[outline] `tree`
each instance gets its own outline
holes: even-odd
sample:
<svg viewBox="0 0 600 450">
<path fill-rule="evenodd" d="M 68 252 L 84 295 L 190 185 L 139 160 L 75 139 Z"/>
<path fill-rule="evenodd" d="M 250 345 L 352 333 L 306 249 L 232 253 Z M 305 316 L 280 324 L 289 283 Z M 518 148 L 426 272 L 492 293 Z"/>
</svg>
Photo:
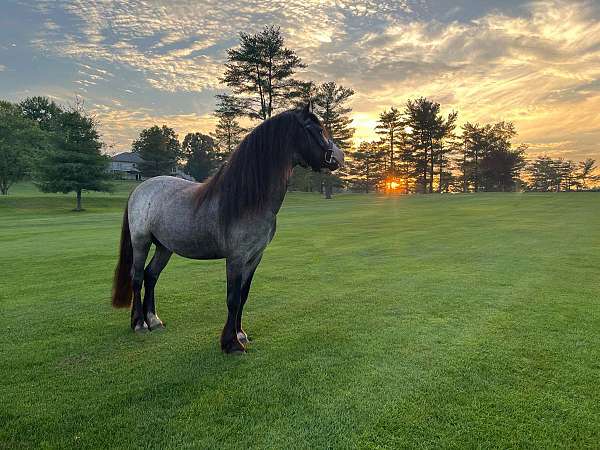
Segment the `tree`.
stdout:
<svg viewBox="0 0 600 450">
<path fill-rule="evenodd" d="M 348 116 L 352 110 L 347 104 L 349 100 L 354 94 L 353 90 L 342 86 L 338 86 L 335 82 L 326 82 L 317 87 L 315 96 L 313 100 L 313 112 L 320 117 L 324 127 L 327 131 L 332 139 L 339 148 L 345 151 L 349 150 L 352 144 L 352 139 L 355 129 L 351 127 L 352 119 Z M 332 190 L 334 185 L 341 185 L 341 180 L 337 176 L 328 172 L 323 174 L 322 179 L 325 189 L 325 194 L 327 199 L 331 198 Z"/>
<path fill-rule="evenodd" d="M 412 161 L 416 179 L 423 193 L 432 193 L 436 163 L 442 173 L 445 162 L 444 157 L 445 153 L 444 140 L 451 137 L 457 115 L 454 111 L 445 120 L 440 113 L 440 104 L 422 97 L 415 100 L 407 100 L 404 115 L 406 119 L 405 124 L 409 130 L 407 137 L 407 143 L 410 148 L 410 154 L 406 157 Z"/>
<path fill-rule="evenodd" d="M 271 117 L 273 112 L 287 107 L 299 96 L 302 84 L 293 78 L 294 73 L 305 66 L 294 51 L 284 46 L 284 40 L 279 27 L 267 26 L 260 32 L 256 34 L 240 33 L 239 47 L 228 50 L 224 76 L 220 80 L 232 89 L 233 95 L 223 94 L 217 97 L 222 101 L 227 101 L 235 105 L 239 114 L 243 114 L 255 119 L 265 120 Z"/>
<path fill-rule="evenodd" d="M 362 142 L 357 151 L 350 153 L 351 159 L 348 164 L 349 181 L 352 188 L 368 193 L 376 188 L 381 181 L 385 178 L 385 160 L 386 152 L 382 150 L 380 142 Z"/>
<path fill-rule="evenodd" d="M 215 142 L 212 137 L 197 132 L 195 133 L 188 133 L 184 138 L 182 146 L 182 158 L 185 160 L 184 171 L 198 181 L 202 181 L 209 177 L 220 160 L 217 151 L 217 147 Z"/>
<path fill-rule="evenodd" d="M 594 175 L 596 168 L 596 160 L 589 158 L 585 160 L 578 163 L 578 170 L 576 176 L 579 181 L 579 184 L 582 189 L 587 189 L 587 185 L 588 181 L 597 181 L 600 177 Z"/>
<path fill-rule="evenodd" d="M 560 190 L 561 176 L 558 167 L 557 161 L 547 156 L 539 156 L 526 168 L 530 179 L 530 189 L 534 191 L 556 191 Z"/>
<path fill-rule="evenodd" d="M 144 177 L 152 177 L 160 175 L 168 175 L 176 165 L 181 155 L 181 146 L 173 129 L 164 125 L 161 128 L 155 125 L 142 131 L 138 139 L 133 142 L 132 151 L 138 154 L 144 161 L 138 164 L 138 168 Z"/>
<path fill-rule="evenodd" d="M 447 192 L 452 184 L 453 178 L 452 173 L 446 170 L 449 163 L 447 156 L 455 150 L 456 146 L 454 131 L 458 114 L 457 112 L 451 112 L 446 119 L 438 118 L 434 137 L 436 144 L 436 148 L 434 155 L 437 160 L 439 178 L 438 185 L 438 193 Z M 433 167 L 431 170 L 431 182 L 433 179 Z M 446 139 L 451 142 L 446 143 Z"/>
<path fill-rule="evenodd" d="M 40 130 L 38 123 L 25 117 L 20 106 L 12 104 L 8 102 L 0 101 L 0 191 L 1 195 L 7 195 L 10 187 L 16 182 L 22 179 L 28 170 L 34 150 L 44 143 L 46 138 L 45 133 Z"/>
<path fill-rule="evenodd" d="M 239 145 L 247 131 L 247 130 L 240 126 L 236 119 L 240 114 L 237 105 L 233 104 L 231 98 L 221 98 L 218 103 L 215 115 L 219 120 L 212 135 L 216 142 L 223 157 L 225 158 Z"/>
<path fill-rule="evenodd" d="M 570 160 L 564 160 L 560 157 L 555 163 L 557 168 L 557 172 L 559 176 L 560 182 L 558 191 L 562 187 L 566 191 L 571 191 L 574 187 L 578 189 L 579 185 L 576 175 L 576 171 L 577 167 L 574 161 Z"/>
<path fill-rule="evenodd" d="M 82 190 L 107 191 L 111 188 L 107 182 L 109 178 L 107 168 L 109 160 L 107 156 L 100 154 L 103 146 L 97 130 L 98 126 L 94 118 L 86 114 L 82 104 L 78 103 L 75 107 L 60 113 L 52 119 L 50 127 L 52 145 L 47 151 L 43 152 L 36 158 L 33 168 L 33 178 L 38 187 L 44 192 L 76 192 L 76 211 L 82 211 Z"/>
<path fill-rule="evenodd" d="M 384 142 L 388 148 L 388 164 L 387 168 L 391 176 L 395 175 L 396 170 L 395 159 L 395 149 L 401 144 L 403 139 L 404 122 L 400 111 L 393 107 L 391 107 L 389 111 L 385 110 L 379 115 L 379 118 L 375 129 L 376 133 L 382 136 L 382 142 Z"/>
<path fill-rule="evenodd" d="M 37 122 L 42 130 L 46 131 L 50 131 L 54 130 L 54 122 L 63 112 L 63 108 L 58 105 L 53 101 L 46 97 L 38 96 L 29 97 L 22 101 L 19 105 L 23 112 L 23 115 L 28 118 Z"/>
<path fill-rule="evenodd" d="M 485 191 L 511 191 L 515 189 L 518 176 L 525 163 L 525 146 L 521 146 L 515 149 L 512 148 L 512 140 L 517 134 L 513 124 L 510 122 L 500 122 L 493 125 L 487 125 L 481 129 L 482 142 L 479 144 L 482 149 L 481 161 L 479 165 L 480 181 L 481 185 Z"/>
</svg>

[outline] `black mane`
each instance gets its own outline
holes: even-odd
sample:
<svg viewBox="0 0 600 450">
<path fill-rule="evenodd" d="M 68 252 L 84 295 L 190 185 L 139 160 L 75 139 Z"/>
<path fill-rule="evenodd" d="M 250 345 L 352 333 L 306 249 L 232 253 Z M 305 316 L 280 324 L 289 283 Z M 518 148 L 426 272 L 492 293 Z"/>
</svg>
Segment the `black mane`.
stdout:
<svg viewBox="0 0 600 450">
<path fill-rule="evenodd" d="M 222 226 L 227 229 L 232 222 L 247 214 L 263 211 L 274 191 L 284 186 L 292 169 L 292 152 L 289 146 L 300 130 L 300 122 L 293 111 L 285 111 L 263 122 L 247 135 L 231 154 L 228 159 L 211 178 L 199 186 L 197 193 L 198 205 L 219 196 L 219 217 Z"/>
</svg>

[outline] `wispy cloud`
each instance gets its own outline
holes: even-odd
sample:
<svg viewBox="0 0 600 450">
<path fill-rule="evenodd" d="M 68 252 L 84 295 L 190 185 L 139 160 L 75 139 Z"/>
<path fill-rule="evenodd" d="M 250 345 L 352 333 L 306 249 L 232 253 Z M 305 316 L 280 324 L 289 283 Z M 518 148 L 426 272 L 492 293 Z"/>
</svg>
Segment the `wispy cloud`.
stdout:
<svg viewBox="0 0 600 450">
<path fill-rule="evenodd" d="M 428 0 L 368 0 L 361 2 L 330 0 L 177 1 L 47 0 L 19 0 L 38 15 L 40 24 L 29 45 L 50 60 L 71 61 L 75 67 L 72 88 L 93 101 L 107 140 L 125 148 L 140 128 L 168 119 L 179 130 L 210 129 L 214 93 L 224 89 L 219 82 L 226 49 L 235 45 L 239 31 L 254 32 L 269 24 L 281 25 L 289 46 L 297 50 L 309 67 L 299 76 L 318 81 L 335 80 L 356 90 L 353 106 L 358 139 L 371 139 L 378 112 L 393 105 L 400 106 L 409 98 L 422 95 L 440 102 L 446 110 L 459 110 L 461 121 L 515 120 L 521 140 L 530 144 L 532 152 L 552 151 L 578 158 L 589 155 L 599 156 L 600 127 L 600 5 L 591 1 L 546 0 L 522 3 L 511 8 L 501 1 L 477 4 L 479 15 L 465 17 L 471 3 L 465 0 L 436 12 L 441 6 Z M 148 109 L 149 98 L 160 98 L 156 109 Z M 57 87 L 56 92 L 68 90 L 64 84 Z"/>
</svg>

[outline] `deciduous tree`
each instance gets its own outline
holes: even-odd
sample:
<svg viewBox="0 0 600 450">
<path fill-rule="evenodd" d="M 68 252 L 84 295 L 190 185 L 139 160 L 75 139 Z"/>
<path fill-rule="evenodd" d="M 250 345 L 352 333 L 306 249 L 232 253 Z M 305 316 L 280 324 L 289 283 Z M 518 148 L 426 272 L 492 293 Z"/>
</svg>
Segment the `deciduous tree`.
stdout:
<svg viewBox="0 0 600 450">
<path fill-rule="evenodd" d="M 83 190 L 104 191 L 111 190 L 108 183 L 109 175 L 107 171 L 109 159 L 100 152 L 103 146 L 98 130 L 98 125 L 93 117 L 87 114 L 79 102 L 75 107 L 60 113 L 52 119 L 50 127 L 51 146 L 37 157 L 33 166 L 33 173 L 34 181 L 43 192 L 60 192 L 65 193 L 76 192 L 76 211 L 82 210 L 82 194 Z"/>
<path fill-rule="evenodd" d="M 176 134 L 173 129 L 165 125 L 161 127 L 153 126 L 143 130 L 140 134 L 139 138 L 133 142 L 132 151 L 137 153 L 144 160 L 137 166 L 144 177 L 152 177 L 160 175 L 168 175 L 177 164 L 181 156 L 181 147 Z"/>
<path fill-rule="evenodd" d="M 1 195 L 7 195 L 10 188 L 14 183 L 22 179 L 28 171 L 34 151 L 46 142 L 47 136 L 39 127 L 37 122 L 25 117 L 20 106 L 6 102 L 0 100 L 0 191 Z"/>
<path fill-rule="evenodd" d="M 202 181 L 209 177 L 220 161 L 215 140 L 210 136 L 198 132 L 194 133 L 188 133 L 184 138 L 182 145 L 182 158 L 184 161 L 184 171 L 198 181 Z"/>
</svg>

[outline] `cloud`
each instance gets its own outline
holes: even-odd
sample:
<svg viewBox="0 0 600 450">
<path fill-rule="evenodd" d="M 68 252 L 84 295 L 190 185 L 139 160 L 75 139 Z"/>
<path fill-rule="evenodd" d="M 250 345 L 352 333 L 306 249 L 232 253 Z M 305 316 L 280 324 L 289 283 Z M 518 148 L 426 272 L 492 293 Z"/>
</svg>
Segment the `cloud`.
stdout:
<svg viewBox="0 0 600 450">
<path fill-rule="evenodd" d="M 353 109 L 364 118 L 357 123 L 357 136 L 364 139 L 372 136 L 372 120 L 379 111 L 392 105 L 402 105 L 408 98 L 427 96 L 441 103 L 446 110 L 457 109 L 462 120 L 485 122 L 501 120 L 513 120 L 520 131 L 520 139 L 531 144 L 533 148 L 541 148 L 545 142 L 563 142 L 556 148 L 555 153 L 567 152 L 564 142 L 569 142 L 569 155 L 579 158 L 599 153 L 600 129 L 600 22 L 595 19 L 599 9 L 592 4 L 556 1 L 530 3 L 526 17 L 514 17 L 494 12 L 469 23 L 425 21 L 415 21 L 387 27 L 383 33 L 369 33 L 357 41 L 352 51 L 345 50 L 319 63 L 328 77 L 344 81 L 357 91 Z"/>
<path fill-rule="evenodd" d="M 198 106 L 191 100 L 181 105 L 181 113 L 166 115 L 132 107 L 137 97 L 171 93 L 203 93 L 205 99 L 223 88 L 219 81 L 226 49 L 235 45 L 239 31 L 254 32 L 269 24 L 281 25 L 288 46 L 294 48 L 309 66 L 299 77 L 321 81 L 335 80 L 354 89 L 354 122 L 358 140 L 374 138 L 373 126 L 380 111 L 393 105 L 400 106 L 409 98 L 426 96 L 441 103 L 445 111 L 458 110 L 460 120 L 484 122 L 512 119 L 520 132 L 519 139 L 530 144 L 532 152 L 549 150 L 579 158 L 600 154 L 596 144 L 600 139 L 600 5 L 591 1 L 548 0 L 528 2 L 510 10 L 502 2 L 473 20 L 462 19 L 466 6 L 449 7 L 432 19 L 429 0 L 369 0 L 358 2 L 331 0 L 278 0 L 178 2 L 157 1 L 22 0 L 41 15 L 41 26 L 30 44 L 46 55 L 76 61 L 76 87 L 91 98 L 98 97 L 98 90 L 109 85 L 122 105 L 100 102 L 117 110 L 104 111 L 99 107 L 106 138 L 125 146 L 149 122 L 170 119 L 181 130 L 212 123 L 208 115 L 214 104 L 209 102 Z M 126 71 L 138 74 L 143 83 L 123 79 Z"/>
<path fill-rule="evenodd" d="M 192 113 L 186 114 L 160 115 L 149 109 L 141 109 L 131 110 L 124 108 L 117 100 L 110 105 L 94 104 L 88 110 L 96 119 L 105 132 L 103 138 L 107 145 L 107 153 L 117 153 L 123 151 L 128 151 L 133 141 L 143 129 L 156 125 L 160 126 L 167 125 L 173 128 L 181 141 L 188 132 L 199 132 L 208 133 L 213 130 L 217 120 L 212 115 Z"/>
</svg>

